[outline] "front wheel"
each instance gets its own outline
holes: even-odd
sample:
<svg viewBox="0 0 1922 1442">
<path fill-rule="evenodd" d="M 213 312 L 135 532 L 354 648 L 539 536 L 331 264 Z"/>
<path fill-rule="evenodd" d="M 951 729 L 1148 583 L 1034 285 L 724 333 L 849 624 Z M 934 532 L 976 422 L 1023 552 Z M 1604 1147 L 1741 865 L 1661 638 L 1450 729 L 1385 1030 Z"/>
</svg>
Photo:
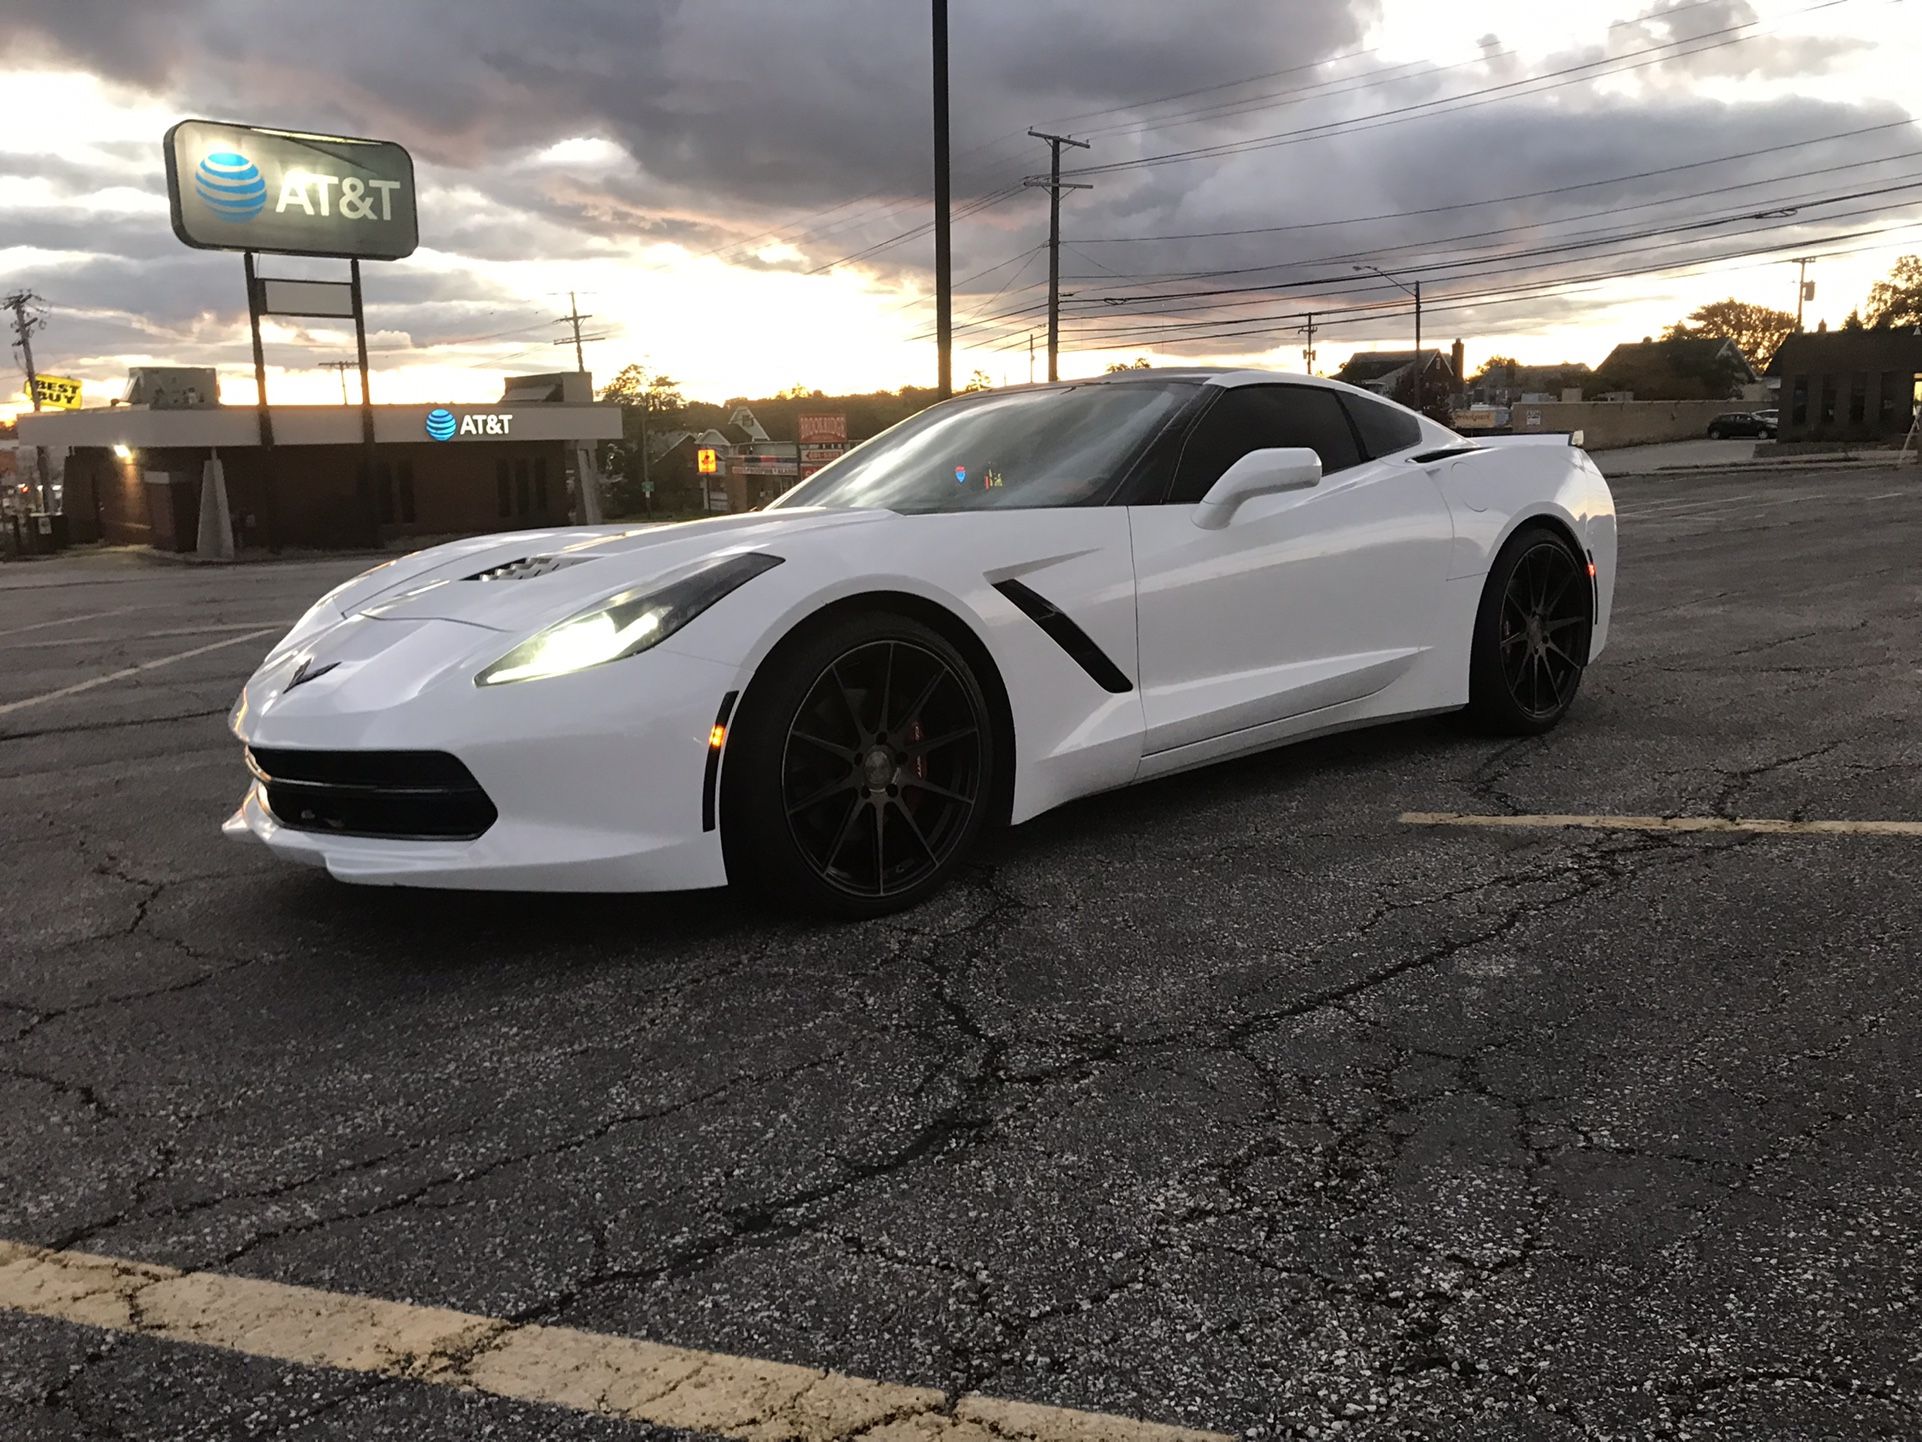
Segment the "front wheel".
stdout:
<svg viewBox="0 0 1922 1442">
<path fill-rule="evenodd" d="M 850 918 L 880 915 L 913 906 L 945 885 L 964 861 L 993 808 L 1001 757 L 985 691 L 967 658 L 940 633 L 910 617 L 874 612 L 838 618 L 777 649 L 747 692 L 728 744 L 722 784 L 722 838 L 731 882 L 791 904 Z"/>
<path fill-rule="evenodd" d="M 1587 659 L 1591 625 L 1591 595 L 1587 563 L 1558 532 L 1543 525 L 1529 525 L 1516 532 L 1499 552 L 1486 583 L 1474 628 L 1470 666 L 1470 713 L 1484 728 L 1504 734 L 1538 734 L 1552 728 L 1568 710 L 1579 688 Z"/>
</svg>

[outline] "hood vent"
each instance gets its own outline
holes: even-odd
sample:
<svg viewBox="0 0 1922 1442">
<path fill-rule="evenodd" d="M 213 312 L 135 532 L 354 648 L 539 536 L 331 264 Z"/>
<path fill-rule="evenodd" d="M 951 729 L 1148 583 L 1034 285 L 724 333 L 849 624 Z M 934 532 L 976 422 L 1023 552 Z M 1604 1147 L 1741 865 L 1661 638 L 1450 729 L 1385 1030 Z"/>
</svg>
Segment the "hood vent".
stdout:
<svg viewBox="0 0 1922 1442">
<path fill-rule="evenodd" d="M 598 558 L 584 555 L 542 555 L 523 558 L 501 564 L 461 579 L 467 581 L 489 582 L 532 579 Z"/>
</svg>

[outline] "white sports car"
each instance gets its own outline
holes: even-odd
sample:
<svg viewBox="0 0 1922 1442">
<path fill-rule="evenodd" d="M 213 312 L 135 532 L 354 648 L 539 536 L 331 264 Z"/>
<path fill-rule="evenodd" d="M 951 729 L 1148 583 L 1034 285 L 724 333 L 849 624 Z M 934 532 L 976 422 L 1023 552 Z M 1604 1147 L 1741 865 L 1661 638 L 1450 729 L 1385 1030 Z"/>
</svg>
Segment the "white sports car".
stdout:
<svg viewBox="0 0 1922 1442">
<path fill-rule="evenodd" d="M 379 566 L 320 599 L 248 681 L 231 719 L 255 782 L 225 829 L 354 882 L 469 888 L 638 891 L 738 884 L 840 914 L 871 915 L 916 903 L 950 878 L 987 826 L 1028 818 L 1077 797 L 1337 729 L 1463 707 L 1502 732 L 1541 732 L 1562 717 L 1607 633 L 1618 543 L 1612 496 L 1574 436 L 1520 436 L 1472 441 L 1368 393 L 1324 380 L 1255 371 L 1150 371 L 968 396 L 935 406 L 855 449 L 760 512 L 679 524 L 524 532 L 458 541 Z"/>
</svg>

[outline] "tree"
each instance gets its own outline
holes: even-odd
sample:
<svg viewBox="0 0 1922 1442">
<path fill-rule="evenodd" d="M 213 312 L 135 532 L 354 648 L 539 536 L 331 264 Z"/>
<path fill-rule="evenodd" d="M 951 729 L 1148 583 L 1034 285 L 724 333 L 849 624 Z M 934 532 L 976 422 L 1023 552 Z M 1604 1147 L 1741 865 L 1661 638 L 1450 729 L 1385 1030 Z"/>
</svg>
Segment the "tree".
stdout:
<svg viewBox="0 0 1922 1442">
<path fill-rule="evenodd" d="M 1109 364 L 1106 368 L 1106 373 L 1111 374 L 1123 372 L 1133 369 L 1151 369 L 1151 362 L 1145 357 L 1137 357 L 1132 363 L 1116 362 Z"/>
<path fill-rule="evenodd" d="M 628 364 L 602 389 L 601 400 L 615 402 L 625 407 L 644 408 L 650 417 L 677 414 L 686 407 L 677 381 L 663 373 L 651 373 L 640 365 Z"/>
<path fill-rule="evenodd" d="M 1876 328 L 1902 326 L 1922 325 L 1922 255 L 1904 255 L 1897 260 L 1888 279 L 1877 282 L 1871 287 L 1867 303 L 1867 322 Z"/>
<path fill-rule="evenodd" d="M 1784 338 L 1797 328 L 1793 314 L 1764 306 L 1742 302 L 1731 297 L 1699 307 L 1683 321 L 1670 326 L 1664 334 L 1664 339 L 1723 338 L 1733 341 L 1754 368 L 1763 370 Z"/>
<path fill-rule="evenodd" d="M 1492 382 L 1506 383 L 1507 376 L 1521 364 L 1515 358 L 1504 356 L 1490 356 L 1476 374 L 1465 382 L 1470 385 L 1481 385 Z"/>
<path fill-rule="evenodd" d="M 645 506 L 639 488 L 643 472 L 642 458 L 643 435 L 650 427 L 657 432 L 678 424 L 687 405 L 677 383 L 672 377 L 630 363 L 602 388 L 601 399 L 621 405 L 623 439 L 600 443 L 595 460 L 600 472 L 616 481 L 609 498 L 612 515 L 634 514 Z"/>
<path fill-rule="evenodd" d="M 811 389 L 801 384 L 794 384 L 776 393 L 776 399 L 787 400 L 801 400 L 819 398 L 823 397 L 823 392 L 817 388 Z"/>
<path fill-rule="evenodd" d="M 1843 322 L 1842 329 L 1846 331 L 1860 331 L 1866 328 L 1858 309 L 1852 308 Z"/>
<path fill-rule="evenodd" d="M 964 393 L 982 392 L 992 389 L 992 381 L 986 372 L 976 368 L 963 388 Z"/>
</svg>

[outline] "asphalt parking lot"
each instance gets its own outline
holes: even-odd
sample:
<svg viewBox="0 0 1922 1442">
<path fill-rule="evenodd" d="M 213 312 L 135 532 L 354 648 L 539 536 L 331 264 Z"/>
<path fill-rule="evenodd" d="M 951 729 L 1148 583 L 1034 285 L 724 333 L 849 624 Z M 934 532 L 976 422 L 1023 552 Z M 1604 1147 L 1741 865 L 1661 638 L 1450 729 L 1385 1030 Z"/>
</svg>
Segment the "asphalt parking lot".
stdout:
<svg viewBox="0 0 1922 1442">
<path fill-rule="evenodd" d="M 1566 725 L 1548 738 L 1492 743 L 1442 719 L 1327 740 L 1072 806 L 1001 837 L 961 889 L 915 914 L 856 927 L 796 924 L 706 894 L 664 898 L 475 897 L 349 889 L 218 836 L 245 783 L 224 712 L 274 633 L 358 561 L 189 568 L 108 555 L 0 567 L 0 1309 L 0 1437 L 181 1439 L 1150 1438 L 1122 1418 L 1253 1438 L 1915 1438 L 1922 1414 L 1922 834 L 1411 824 L 1406 814 L 1922 821 L 1922 471 L 1908 470 L 1627 479 L 1615 634 Z M 351 1354 L 353 1326 L 401 1329 L 433 1308 L 496 1321 L 458 1346 Z M 650 1391 L 580 1361 L 597 1336 L 685 1348 Z M 70 1253 L 187 1272 L 106 1269 L 59 1293 Z"/>
</svg>

